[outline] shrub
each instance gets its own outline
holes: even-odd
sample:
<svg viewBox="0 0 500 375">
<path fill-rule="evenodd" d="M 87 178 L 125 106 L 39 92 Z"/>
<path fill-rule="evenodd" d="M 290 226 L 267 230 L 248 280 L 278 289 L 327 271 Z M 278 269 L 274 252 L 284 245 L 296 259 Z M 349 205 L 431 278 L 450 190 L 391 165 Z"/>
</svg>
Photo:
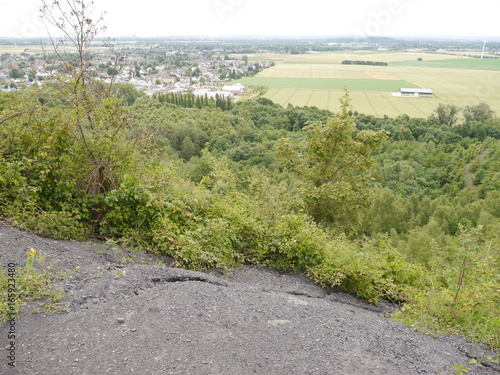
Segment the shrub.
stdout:
<svg viewBox="0 0 500 375">
<path fill-rule="evenodd" d="M 213 218 L 208 220 L 203 224 L 198 226 L 182 234 L 178 238 L 178 245 L 173 254 L 179 264 L 188 268 L 196 270 L 233 266 L 241 262 L 242 256 L 235 250 L 241 246 L 241 237 L 227 220 L 220 218 Z"/>
<path fill-rule="evenodd" d="M 149 191 L 140 186 L 136 177 L 129 177 L 125 178 L 118 188 L 107 193 L 103 199 L 103 210 L 105 214 L 100 224 L 100 230 L 101 234 L 116 238 L 125 237 L 133 235 L 139 236 L 150 231 L 151 225 L 153 224 L 159 210 L 152 204 Z"/>
<path fill-rule="evenodd" d="M 325 260 L 311 269 L 311 276 L 320 286 L 329 288 L 337 286 L 345 290 L 376 304 L 382 299 L 388 299 L 396 302 L 407 301 L 415 292 L 416 288 L 420 287 L 425 275 L 424 269 L 419 265 L 409 264 L 399 252 L 388 245 L 385 236 L 376 241 L 370 241 L 359 245 L 349 241 L 344 237 L 339 237 L 329 243 L 325 251 Z"/>
<path fill-rule="evenodd" d="M 90 228 L 80 221 L 80 217 L 76 216 L 69 212 L 61 211 L 53 211 L 49 212 L 33 210 L 31 211 L 22 211 L 15 214 L 13 218 L 15 223 L 21 228 L 25 228 L 29 229 L 34 233 L 46 237 L 62 239 L 69 239 L 81 241 L 87 239 L 90 232 Z"/>
<path fill-rule="evenodd" d="M 327 237 L 307 215 L 301 215 L 291 214 L 281 216 L 273 227 L 270 236 L 270 241 L 268 250 L 263 256 L 265 263 L 274 268 L 281 271 L 288 271 L 305 272 L 310 268 L 315 266 L 321 263 L 323 259 L 323 249 L 327 242 Z"/>
</svg>

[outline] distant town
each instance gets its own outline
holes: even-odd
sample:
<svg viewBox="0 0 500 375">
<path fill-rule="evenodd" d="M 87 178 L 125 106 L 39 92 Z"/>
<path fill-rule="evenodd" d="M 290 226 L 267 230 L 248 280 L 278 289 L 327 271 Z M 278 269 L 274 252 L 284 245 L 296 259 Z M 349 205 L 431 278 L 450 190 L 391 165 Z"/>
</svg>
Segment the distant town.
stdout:
<svg viewBox="0 0 500 375">
<path fill-rule="evenodd" d="M 274 65 L 274 61 L 250 61 L 246 55 L 230 56 L 220 48 L 201 50 L 194 48 L 181 48 L 145 45 L 136 47 L 122 47 L 118 50 L 105 48 L 94 47 L 90 70 L 93 76 L 107 82 L 132 84 L 139 90 L 151 96 L 157 93 L 172 92 L 177 93 L 192 92 L 196 95 L 231 97 L 245 93 L 246 86 L 239 84 L 232 85 L 227 83 L 246 76 L 252 76 L 266 68 Z M 39 85 L 65 73 L 55 54 L 34 53 L 41 48 L 27 45 L 21 52 L 13 53 L 6 52 L 7 48 L 3 50 L 0 42 L 0 89 L 6 92 Z"/>
</svg>

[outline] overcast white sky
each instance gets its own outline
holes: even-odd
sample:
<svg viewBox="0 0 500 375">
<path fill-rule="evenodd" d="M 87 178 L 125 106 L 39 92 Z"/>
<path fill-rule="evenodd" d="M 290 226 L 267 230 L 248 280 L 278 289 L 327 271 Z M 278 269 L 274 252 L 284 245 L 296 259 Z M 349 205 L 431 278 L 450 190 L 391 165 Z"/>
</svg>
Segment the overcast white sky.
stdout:
<svg viewBox="0 0 500 375">
<path fill-rule="evenodd" d="M 400 35 L 438 35 L 482 37 L 489 36 L 500 36 L 500 1 L 494 0 L 461 1 L 457 0 L 180 0 L 134 0 L 95 0 L 96 10 L 106 11 L 105 22 L 108 27 L 105 37 L 134 36 L 140 37 L 186 35 L 322 35 L 334 36 L 347 35 L 389 36 Z M 37 37 L 45 34 L 44 28 L 37 15 L 41 0 L 0 0 L 0 37 Z"/>
</svg>

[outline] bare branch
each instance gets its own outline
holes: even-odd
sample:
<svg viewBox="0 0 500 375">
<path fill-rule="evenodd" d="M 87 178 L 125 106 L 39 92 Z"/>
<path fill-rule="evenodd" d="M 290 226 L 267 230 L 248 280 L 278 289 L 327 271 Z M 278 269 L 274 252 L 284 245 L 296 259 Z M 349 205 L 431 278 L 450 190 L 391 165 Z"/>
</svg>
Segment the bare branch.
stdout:
<svg viewBox="0 0 500 375">
<path fill-rule="evenodd" d="M 5 118 L 1 121 L 0 120 L 0 125 L 1 125 L 9 120 L 18 116 L 20 116 L 26 113 L 26 111 L 21 111 L 23 112 L 19 112 L 11 115 Z"/>
<path fill-rule="evenodd" d="M 97 21 L 93 21 L 92 11 L 94 3 L 90 2 L 87 6 L 83 0 L 42 0 L 42 6 L 40 10 L 44 23 L 55 53 L 67 72 L 70 72 L 72 76 L 76 81 L 85 84 L 85 77 L 88 73 L 89 64 L 84 57 L 95 36 L 106 29 L 103 25 L 103 14 L 97 17 Z M 78 63 L 78 69 L 72 69 L 71 57 L 66 56 L 66 42 L 76 50 L 76 55 Z M 54 27 L 62 33 L 61 37 L 57 38 L 52 35 L 50 26 Z"/>
</svg>

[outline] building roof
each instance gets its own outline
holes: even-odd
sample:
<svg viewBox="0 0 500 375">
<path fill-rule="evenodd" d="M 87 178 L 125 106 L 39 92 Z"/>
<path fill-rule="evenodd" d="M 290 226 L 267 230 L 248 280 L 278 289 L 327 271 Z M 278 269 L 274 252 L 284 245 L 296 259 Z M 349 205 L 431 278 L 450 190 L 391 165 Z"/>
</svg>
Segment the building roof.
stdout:
<svg viewBox="0 0 500 375">
<path fill-rule="evenodd" d="M 246 87 L 246 86 L 240 83 L 237 83 L 233 85 L 225 85 L 223 89 L 224 90 L 231 90 L 229 89 L 238 90 L 245 89 Z"/>
<path fill-rule="evenodd" d="M 400 92 L 406 92 L 417 93 L 428 94 L 432 94 L 433 92 L 433 90 L 432 89 L 414 88 L 400 88 Z"/>
</svg>

